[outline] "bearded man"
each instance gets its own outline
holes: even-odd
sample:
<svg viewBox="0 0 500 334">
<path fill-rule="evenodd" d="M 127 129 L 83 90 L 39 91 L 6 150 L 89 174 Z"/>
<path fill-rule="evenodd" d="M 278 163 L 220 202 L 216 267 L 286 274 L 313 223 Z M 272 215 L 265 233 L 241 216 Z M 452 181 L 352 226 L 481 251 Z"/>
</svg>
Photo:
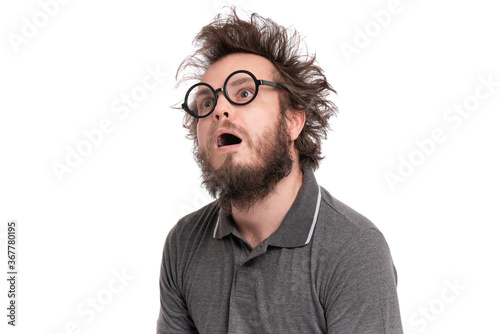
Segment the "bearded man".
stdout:
<svg viewBox="0 0 500 334">
<path fill-rule="evenodd" d="M 198 82 L 188 89 L 182 108 L 186 111 L 185 126 L 194 142 L 194 153 L 202 172 L 203 184 L 217 200 L 181 219 L 168 234 L 164 249 L 160 278 L 161 307 L 156 333 L 361 333 L 403 333 L 396 290 L 396 273 L 388 246 L 381 232 L 367 219 L 333 197 L 316 182 L 313 171 L 318 168 L 321 158 L 321 140 L 326 138 L 329 118 L 338 110 L 327 96 L 334 91 L 314 57 L 301 54 L 298 34 L 256 14 L 244 21 L 233 12 L 230 16 L 218 16 L 196 36 L 198 49 L 180 65 L 179 72 L 190 70 Z"/>
</svg>

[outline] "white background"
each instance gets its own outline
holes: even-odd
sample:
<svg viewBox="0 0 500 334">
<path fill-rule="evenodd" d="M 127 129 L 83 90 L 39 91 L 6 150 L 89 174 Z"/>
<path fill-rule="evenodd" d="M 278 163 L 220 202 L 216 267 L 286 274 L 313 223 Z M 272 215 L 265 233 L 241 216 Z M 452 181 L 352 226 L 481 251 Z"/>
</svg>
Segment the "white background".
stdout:
<svg viewBox="0 0 500 334">
<path fill-rule="evenodd" d="M 398 272 L 401 313 L 406 333 L 500 333 L 498 322 L 499 306 L 498 235 L 499 169 L 500 53 L 498 12 L 492 0 L 457 1 L 401 0 L 382 27 L 373 15 L 391 7 L 389 0 L 357 1 L 219 1 L 70 1 L 52 8 L 52 16 L 44 15 L 41 5 L 50 1 L 25 0 L 0 4 L 0 173 L 0 233 L 2 278 L 6 273 L 6 230 L 9 219 L 18 221 L 18 327 L 6 326 L 7 286 L 5 278 L 0 285 L 2 332 L 15 333 L 154 333 L 159 309 L 158 276 L 163 243 L 167 233 L 181 216 L 211 200 L 200 187 L 199 173 L 181 125 L 182 112 L 169 108 L 181 99 L 185 89 L 174 89 L 176 66 L 192 51 L 191 38 L 227 4 L 234 4 L 301 31 L 338 94 L 333 100 L 341 109 L 323 149 L 326 157 L 316 175 L 319 183 L 339 199 L 368 217 L 380 228 L 388 240 Z M 69 150 L 85 144 L 84 131 L 93 131 L 105 119 L 112 121 L 112 130 L 97 141 L 76 166 L 59 179 L 53 168 L 54 162 L 65 164 Z M 150 91 L 127 116 L 113 111 L 124 94 L 138 93 L 149 68 L 165 72 L 158 87 Z M 417 166 L 391 188 L 384 175 L 397 172 L 402 160 L 412 158 Z M 470 103 L 468 117 L 453 122 L 444 120 L 450 107 Z M 420 153 L 416 141 L 426 141 L 440 128 L 446 140 L 427 147 L 427 155 Z M 40 25 L 20 44 L 11 42 L 29 32 L 26 21 Z M 340 47 L 347 44 L 357 48 L 357 53 L 346 56 Z M 497 83 L 488 90 L 481 83 L 481 77 Z M 117 273 L 125 272 L 125 282 L 114 280 Z M 370 36 L 364 41 L 359 32 L 367 29 Z M 89 304 L 93 298 L 97 300 L 96 312 Z M 474 98 L 477 88 L 483 99 Z"/>
</svg>

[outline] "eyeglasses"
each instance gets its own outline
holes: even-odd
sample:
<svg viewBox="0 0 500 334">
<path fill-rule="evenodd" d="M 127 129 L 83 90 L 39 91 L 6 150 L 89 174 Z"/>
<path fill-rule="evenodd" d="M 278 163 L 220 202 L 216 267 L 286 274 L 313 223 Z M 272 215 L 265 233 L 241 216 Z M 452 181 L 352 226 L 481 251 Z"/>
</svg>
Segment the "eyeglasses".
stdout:
<svg viewBox="0 0 500 334">
<path fill-rule="evenodd" d="M 215 90 L 208 84 L 204 83 L 199 83 L 194 85 L 187 91 L 182 108 L 193 117 L 198 118 L 203 118 L 209 116 L 214 110 L 216 106 L 219 92 L 223 92 L 225 97 L 231 104 L 239 106 L 246 105 L 250 103 L 257 97 L 259 86 L 264 85 L 279 88 L 284 88 L 279 83 L 262 80 L 257 80 L 255 76 L 250 72 L 245 70 L 239 70 L 230 74 L 225 81 L 223 87 Z"/>
</svg>

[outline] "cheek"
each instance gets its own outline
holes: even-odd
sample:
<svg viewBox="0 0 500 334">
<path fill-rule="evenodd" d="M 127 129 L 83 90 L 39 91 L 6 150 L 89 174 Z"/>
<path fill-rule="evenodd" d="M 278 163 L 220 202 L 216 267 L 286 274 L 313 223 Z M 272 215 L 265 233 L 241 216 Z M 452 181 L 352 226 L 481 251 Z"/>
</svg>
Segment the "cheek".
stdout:
<svg viewBox="0 0 500 334">
<path fill-rule="evenodd" d="M 203 147 L 205 142 L 207 142 L 208 132 L 208 126 L 204 123 L 206 122 L 199 121 L 196 128 L 197 134 L 198 147 Z"/>
<path fill-rule="evenodd" d="M 278 125 L 280 118 L 280 114 L 276 109 L 275 111 L 264 108 L 252 114 L 251 118 L 248 121 L 249 127 L 248 125 L 249 132 L 258 137 L 269 135 L 270 131 L 275 129 Z"/>
<path fill-rule="evenodd" d="M 279 119 L 281 114 L 278 100 L 277 96 L 272 96 L 268 97 L 264 95 L 261 100 L 252 102 L 247 110 L 242 110 L 241 118 L 245 122 L 249 129 L 261 129 L 256 132 L 258 132 L 265 128 L 267 128 L 277 123 Z M 256 97 L 259 98 L 260 96 Z"/>
</svg>

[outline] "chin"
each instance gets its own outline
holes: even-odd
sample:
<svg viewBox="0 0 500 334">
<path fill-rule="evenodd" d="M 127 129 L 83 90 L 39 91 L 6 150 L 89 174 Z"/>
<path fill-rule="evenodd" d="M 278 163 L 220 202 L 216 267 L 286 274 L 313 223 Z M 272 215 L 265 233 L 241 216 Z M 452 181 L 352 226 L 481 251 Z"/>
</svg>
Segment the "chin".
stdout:
<svg viewBox="0 0 500 334">
<path fill-rule="evenodd" d="M 214 170 L 218 170 L 222 168 L 228 169 L 232 169 L 240 167 L 257 167 L 261 165 L 253 158 L 249 157 L 239 157 L 233 153 L 227 153 L 225 157 L 211 164 Z"/>
<path fill-rule="evenodd" d="M 234 155 L 231 153 L 226 153 L 225 156 L 221 156 L 217 158 L 214 162 L 214 159 L 210 159 L 210 163 L 211 167 L 215 170 L 219 170 L 221 168 L 225 166 L 229 166 L 229 165 L 234 163 Z"/>
</svg>

